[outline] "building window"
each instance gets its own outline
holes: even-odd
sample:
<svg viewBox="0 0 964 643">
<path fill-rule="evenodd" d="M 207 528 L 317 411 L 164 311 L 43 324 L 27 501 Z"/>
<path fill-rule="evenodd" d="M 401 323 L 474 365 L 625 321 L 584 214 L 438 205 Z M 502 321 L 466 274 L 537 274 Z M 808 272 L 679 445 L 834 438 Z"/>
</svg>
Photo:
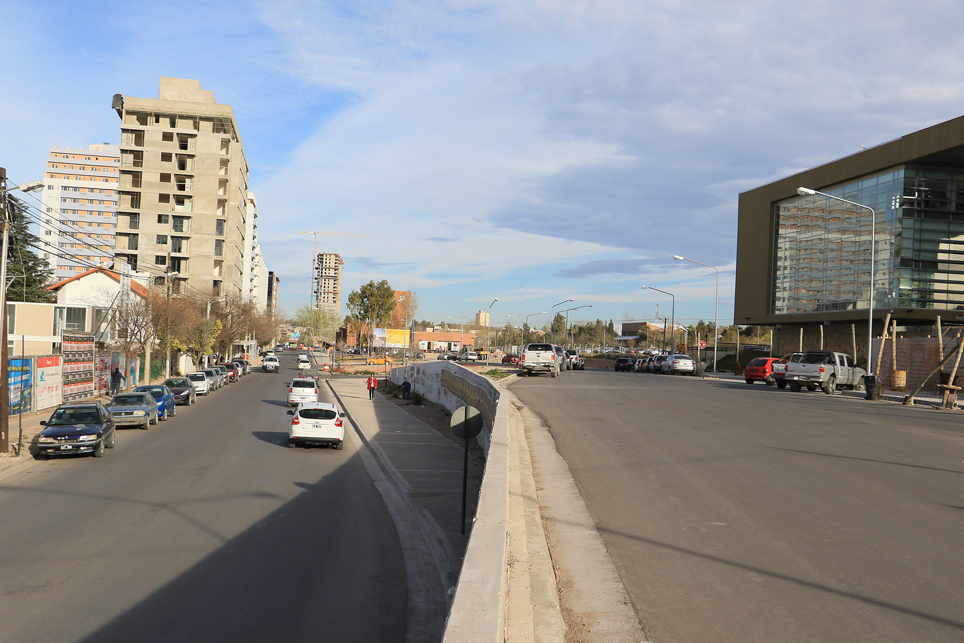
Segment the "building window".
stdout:
<svg viewBox="0 0 964 643">
<path fill-rule="evenodd" d="M 134 230 L 139 229 L 139 214 L 129 214 L 129 223 L 128 228 Z"/>
<path fill-rule="evenodd" d="M 187 239 L 178 237 L 171 237 L 171 251 L 178 253 L 187 253 Z"/>
<path fill-rule="evenodd" d="M 215 234 L 221 236 L 225 235 L 225 220 L 221 219 L 216 219 L 216 227 Z"/>
<path fill-rule="evenodd" d="M 155 265 L 164 266 L 168 265 L 167 264 L 167 260 L 166 256 L 162 255 L 156 255 L 155 258 Z"/>
<path fill-rule="evenodd" d="M 167 235 L 157 235 L 156 240 L 156 244 L 159 245 L 165 245 L 169 242 L 168 241 Z"/>
<path fill-rule="evenodd" d="M 169 220 L 169 215 L 163 214 L 158 214 L 157 217 L 157 223 L 160 224 L 168 224 Z"/>
<path fill-rule="evenodd" d="M 214 252 L 215 256 L 223 256 L 223 246 L 224 242 L 220 239 L 215 239 L 215 245 Z"/>
</svg>

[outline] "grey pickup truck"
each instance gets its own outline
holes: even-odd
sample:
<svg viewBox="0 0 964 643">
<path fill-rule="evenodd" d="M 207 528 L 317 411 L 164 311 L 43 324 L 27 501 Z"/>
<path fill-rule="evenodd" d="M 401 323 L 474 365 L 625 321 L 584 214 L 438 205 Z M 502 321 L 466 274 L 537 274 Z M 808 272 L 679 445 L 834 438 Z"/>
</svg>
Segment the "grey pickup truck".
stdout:
<svg viewBox="0 0 964 643">
<path fill-rule="evenodd" d="M 828 395 L 832 395 L 840 388 L 848 388 L 858 391 L 864 390 L 867 373 L 864 369 L 857 367 L 853 358 L 846 354 L 821 350 L 806 351 L 799 362 L 790 362 L 786 364 L 786 379 L 791 391 L 798 392 L 805 386 L 812 391 L 819 387 Z"/>
<path fill-rule="evenodd" d="M 551 377 L 557 377 L 565 367 L 556 353 L 554 345 L 547 343 L 533 343 L 526 346 L 521 360 L 522 372 L 524 376 L 536 375 L 543 373 L 549 373 Z"/>
</svg>

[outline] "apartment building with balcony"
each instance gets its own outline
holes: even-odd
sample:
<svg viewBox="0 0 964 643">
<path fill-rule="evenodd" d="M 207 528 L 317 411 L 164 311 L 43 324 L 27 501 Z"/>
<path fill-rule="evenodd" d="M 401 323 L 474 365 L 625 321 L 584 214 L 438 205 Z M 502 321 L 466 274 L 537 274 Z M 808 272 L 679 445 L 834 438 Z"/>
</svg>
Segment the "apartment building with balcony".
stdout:
<svg viewBox="0 0 964 643">
<path fill-rule="evenodd" d="M 338 253 L 318 253 L 315 262 L 315 281 L 316 285 L 315 300 L 315 306 L 319 308 L 326 308 L 332 310 L 340 317 L 340 303 L 341 281 L 343 261 Z"/>
<path fill-rule="evenodd" d="M 218 104 L 210 91 L 203 90 L 198 80 L 161 77 L 158 99 L 114 95 L 113 106 L 121 119 L 120 172 L 116 257 L 138 271 L 148 271 L 158 278 L 169 272 L 179 273 L 173 279 L 177 291 L 184 286 L 204 296 L 247 295 L 249 287 L 245 275 L 245 253 L 249 227 L 247 223 L 248 167 L 232 106 Z"/>
<path fill-rule="evenodd" d="M 114 258 L 120 151 L 118 146 L 105 143 L 88 145 L 88 150 L 51 146 L 46 165 L 39 230 L 40 246 L 38 253 L 54 272 L 56 282 L 71 277 L 94 267 L 109 267 Z"/>
</svg>

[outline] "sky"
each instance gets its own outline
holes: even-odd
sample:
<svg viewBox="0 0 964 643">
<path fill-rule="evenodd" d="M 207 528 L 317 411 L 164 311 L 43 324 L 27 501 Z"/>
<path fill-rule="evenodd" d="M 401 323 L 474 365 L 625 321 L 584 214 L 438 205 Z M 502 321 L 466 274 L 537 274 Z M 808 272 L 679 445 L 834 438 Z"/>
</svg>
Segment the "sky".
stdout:
<svg viewBox="0 0 964 643">
<path fill-rule="evenodd" d="M 964 3 L 948 0 L 900 1 L 558 0 L 122 2 L 57 2 L 6 0 L 0 4 L 5 84 L 0 96 L 0 163 L 17 183 L 41 178 L 49 147 L 120 141 L 119 121 L 111 106 L 112 94 L 155 98 L 161 76 L 197 79 L 236 115 L 259 207 L 259 239 L 267 265 L 281 278 L 279 306 L 290 315 L 309 301 L 313 237 L 304 230 L 368 236 L 318 236 L 318 252 L 339 252 L 345 261 L 342 299 L 371 279 L 418 293 L 417 319 L 460 321 L 491 305 L 492 324 L 549 321 L 542 312 L 590 305 L 570 312 L 569 320 L 651 320 L 671 311 L 672 299 L 643 285 L 674 293 L 677 322 L 714 319 L 716 271 L 672 258 L 675 253 L 720 268 L 719 322 L 732 322 L 738 193 L 963 114 L 964 106 Z"/>
</svg>

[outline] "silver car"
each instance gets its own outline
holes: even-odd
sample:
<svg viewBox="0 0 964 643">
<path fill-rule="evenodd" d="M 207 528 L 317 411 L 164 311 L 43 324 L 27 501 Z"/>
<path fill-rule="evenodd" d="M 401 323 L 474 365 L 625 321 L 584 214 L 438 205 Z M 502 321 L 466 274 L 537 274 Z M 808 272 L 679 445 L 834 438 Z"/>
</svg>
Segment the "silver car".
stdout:
<svg viewBox="0 0 964 643">
<path fill-rule="evenodd" d="M 131 392 L 129 393 L 119 393 L 114 396 L 107 407 L 113 419 L 116 426 L 135 426 L 145 430 L 149 429 L 149 425 L 158 423 L 158 409 L 156 401 L 149 393 L 141 392 Z"/>
<path fill-rule="evenodd" d="M 661 366 L 661 373 L 668 374 L 686 374 L 695 375 L 696 369 L 695 361 L 689 356 L 684 354 L 675 354 L 667 357 Z"/>
<path fill-rule="evenodd" d="M 221 372 L 217 369 L 209 368 L 202 371 L 208 379 L 212 390 L 218 390 L 223 384 Z"/>
</svg>

